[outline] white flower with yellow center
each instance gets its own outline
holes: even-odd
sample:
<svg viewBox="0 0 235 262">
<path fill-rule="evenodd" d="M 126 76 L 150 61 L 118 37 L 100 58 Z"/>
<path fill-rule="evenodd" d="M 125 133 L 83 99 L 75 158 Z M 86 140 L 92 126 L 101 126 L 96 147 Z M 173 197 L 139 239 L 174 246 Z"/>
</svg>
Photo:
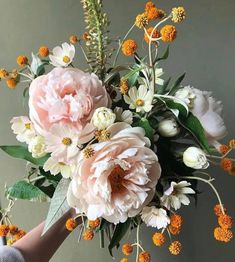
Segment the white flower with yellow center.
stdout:
<svg viewBox="0 0 235 262">
<path fill-rule="evenodd" d="M 52 157 L 50 157 L 44 164 L 43 168 L 47 173 L 49 170 L 52 175 L 56 175 L 60 174 L 65 178 L 72 178 L 72 175 L 75 169 L 75 166 L 73 165 L 68 165 L 62 161 L 59 161 Z"/>
<path fill-rule="evenodd" d="M 28 146 L 29 153 L 30 152 L 31 152 L 33 157 L 36 158 L 40 158 L 46 155 L 47 154 L 46 152 L 46 148 L 45 141 L 44 137 L 37 135 L 39 136 L 35 136 L 30 142 Z"/>
<path fill-rule="evenodd" d="M 124 95 L 124 99 L 127 104 L 129 104 L 129 108 L 131 109 L 135 109 L 137 113 L 138 112 L 150 112 L 152 108 L 153 94 L 150 90 L 149 91 L 145 85 L 139 85 L 141 86 L 137 89 L 136 87 L 133 87 L 129 90 L 128 95 Z"/>
<path fill-rule="evenodd" d="M 113 124 L 115 122 L 116 116 L 111 109 L 105 107 L 101 107 L 97 109 L 96 109 L 94 113 L 91 121 L 94 126 L 99 130 L 103 130 L 107 128 Z"/>
<path fill-rule="evenodd" d="M 36 133 L 32 123 L 30 119 L 26 116 L 21 116 L 19 117 L 15 117 L 9 122 L 13 125 L 11 127 L 13 131 L 13 133 L 17 135 L 16 137 L 18 141 L 23 142 L 29 143 L 36 135 Z"/>
<path fill-rule="evenodd" d="M 61 46 L 56 46 L 52 51 L 52 55 L 49 55 L 50 61 L 51 64 L 56 67 L 66 67 L 70 64 L 71 64 L 74 58 L 75 54 L 75 49 L 74 45 L 70 44 L 69 44 L 65 42 L 65 43 L 62 44 L 62 48 Z"/>
<path fill-rule="evenodd" d="M 114 112 L 116 115 L 116 122 L 123 122 L 127 123 L 131 125 L 133 122 L 133 113 L 129 110 L 124 110 L 120 107 L 116 107 L 114 110 Z"/>
</svg>

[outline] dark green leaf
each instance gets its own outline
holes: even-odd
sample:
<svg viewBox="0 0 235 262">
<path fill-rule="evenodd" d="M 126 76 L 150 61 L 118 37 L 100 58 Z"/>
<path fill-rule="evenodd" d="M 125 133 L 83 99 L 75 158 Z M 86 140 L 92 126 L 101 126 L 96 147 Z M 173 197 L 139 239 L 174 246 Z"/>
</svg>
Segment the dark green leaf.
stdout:
<svg viewBox="0 0 235 262">
<path fill-rule="evenodd" d="M 168 99 L 164 99 L 166 105 L 168 109 L 169 109 L 174 112 L 174 114 L 178 117 L 182 119 L 187 118 L 188 114 L 188 112 L 187 108 L 183 105 L 179 103 L 175 102 L 172 100 Z M 175 113 L 178 112 L 178 115 Z M 176 110 L 178 111 L 175 111 Z"/>
<path fill-rule="evenodd" d="M 1 149 L 6 153 L 11 156 L 15 158 L 23 159 L 32 163 L 39 166 L 43 166 L 43 165 L 48 158 L 48 155 L 45 156 L 41 158 L 33 158 L 31 154 L 28 150 L 26 146 L 18 145 L 15 146 L 11 145 L 9 146 L 0 146 L 0 150 Z"/>
<path fill-rule="evenodd" d="M 169 84 L 171 80 L 171 78 L 167 79 L 169 80 L 164 81 L 164 84 L 162 86 L 158 86 L 157 89 L 157 94 L 164 94 L 166 91 Z"/>
<path fill-rule="evenodd" d="M 162 60 L 166 60 L 169 56 L 169 51 L 170 47 L 169 44 L 165 52 L 162 57 L 157 58 L 154 62 L 154 65 L 157 61 L 158 62 Z"/>
<path fill-rule="evenodd" d="M 181 83 L 185 77 L 186 73 L 185 73 L 179 77 L 171 88 L 169 92 L 170 95 L 174 95 L 181 87 L 180 86 Z"/>
<path fill-rule="evenodd" d="M 141 127 L 145 130 L 145 135 L 151 140 L 149 141 L 153 141 L 154 131 L 154 130 L 147 119 L 145 118 L 141 118 L 137 125 Z"/>
</svg>

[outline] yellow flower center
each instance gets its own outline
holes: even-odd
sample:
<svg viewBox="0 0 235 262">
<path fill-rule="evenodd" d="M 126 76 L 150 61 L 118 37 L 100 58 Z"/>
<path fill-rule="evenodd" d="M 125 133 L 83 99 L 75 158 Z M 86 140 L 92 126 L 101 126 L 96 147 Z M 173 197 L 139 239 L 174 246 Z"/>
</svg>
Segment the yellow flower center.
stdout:
<svg viewBox="0 0 235 262">
<path fill-rule="evenodd" d="M 31 123 L 26 123 L 25 126 L 26 129 L 31 129 Z"/>
<path fill-rule="evenodd" d="M 144 100 L 140 99 L 137 99 L 136 101 L 136 105 L 139 106 L 144 106 Z"/>
<path fill-rule="evenodd" d="M 69 56 L 64 56 L 63 58 L 63 62 L 68 63 L 71 61 Z"/>
<path fill-rule="evenodd" d="M 63 162 L 59 162 L 59 165 L 64 166 L 65 166 L 65 163 Z"/>
<path fill-rule="evenodd" d="M 123 181 L 125 176 L 125 170 L 124 170 L 118 165 L 117 164 L 111 172 L 109 176 L 109 181 L 111 185 L 112 191 L 112 193 L 121 193 L 119 192 L 125 189 L 125 188 L 122 184 Z"/>
<path fill-rule="evenodd" d="M 71 145 L 72 144 L 72 140 L 70 138 L 66 137 L 62 139 L 62 143 L 67 146 Z"/>
</svg>

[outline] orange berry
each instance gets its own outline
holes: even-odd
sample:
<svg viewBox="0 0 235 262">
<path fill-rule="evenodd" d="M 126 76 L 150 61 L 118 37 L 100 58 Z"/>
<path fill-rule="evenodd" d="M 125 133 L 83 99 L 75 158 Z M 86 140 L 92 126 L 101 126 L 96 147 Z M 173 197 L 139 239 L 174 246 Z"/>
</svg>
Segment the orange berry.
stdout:
<svg viewBox="0 0 235 262">
<path fill-rule="evenodd" d="M 16 79 L 12 78 L 10 78 L 6 80 L 6 85 L 7 83 L 8 88 L 13 89 L 16 87 L 17 83 Z"/>
<path fill-rule="evenodd" d="M 223 155 L 227 153 L 229 150 L 229 146 L 224 144 L 221 144 L 219 148 L 219 152 Z"/>
<path fill-rule="evenodd" d="M 83 239 L 86 240 L 92 240 L 94 237 L 94 232 L 91 230 L 87 230 L 85 231 L 84 231 L 83 235 Z"/>
<path fill-rule="evenodd" d="M 76 35 L 72 35 L 69 37 L 69 41 L 73 44 L 76 44 L 78 41 L 78 37 Z"/>
<path fill-rule="evenodd" d="M 223 158 L 225 159 L 222 159 L 220 164 L 222 169 L 225 171 L 227 171 L 227 172 L 231 170 L 233 166 L 233 161 L 232 160 L 228 158 Z"/>
<path fill-rule="evenodd" d="M 41 46 L 38 51 L 40 56 L 43 57 L 47 57 L 49 54 L 49 48 L 46 46 Z"/>
<path fill-rule="evenodd" d="M 72 231 L 76 228 L 78 224 L 76 220 L 73 218 L 69 218 L 66 222 L 65 227 L 66 225 L 66 229 L 69 231 Z"/>
<path fill-rule="evenodd" d="M 159 247 L 164 245 L 165 241 L 165 236 L 161 233 L 156 232 L 153 236 L 152 238 L 153 242 L 156 246 L 160 246 Z"/>
<path fill-rule="evenodd" d="M 0 78 L 4 78 L 3 79 L 7 77 L 8 77 L 9 73 L 8 71 L 3 68 L 1 68 L 0 71 Z"/>
<path fill-rule="evenodd" d="M 172 235 L 179 235 L 181 230 L 181 228 L 176 228 L 170 225 L 169 226 L 168 228 L 170 232 Z"/>
<path fill-rule="evenodd" d="M 15 235 L 19 232 L 19 230 L 17 226 L 13 225 L 9 225 L 9 233 L 14 236 Z"/>
<path fill-rule="evenodd" d="M 223 214 L 219 216 L 218 221 L 219 224 L 221 228 L 226 229 L 231 229 L 233 224 L 233 220 L 232 217 L 226 214 Z"/>
<path fill-rule="evenodd" d="M 139 255 L 139 262 L 150 262 L 151 258 L 150 253 L 149 253 L 145 251 L 143 253 L 142 251 Z"/>
<path fill-rule="evenodd" d="M 84 41 L 87 41 L 91 39 L 89 38 L 91 38 L 89 33 L 87 32 L 85 32 L 82 37 Z"/>
<path fill-rule="evenodd" d="M 26 234 L 27 233 L 23 230 L 19 230 L 15 236 L 15 239 L 18 240 L 25 236 Z"/>
<path fill-rule="evenodd" d="M 150 41 L 151 34 L 152 34 L 152 38 L 159 38 L 160 36 L 160 32 L 157 30 L 156 29 L 153 31 L 154 27 L 151 27 L 147 29 L 147 33 L 144 34 L 144 41 L 145 39 L 146 43 L 149 43 Z M 154 40 L 153 43 L 155 42 Z M 153 34 L 151 33 L 153 32 Z"/>
<path fill-rule="evenodd" d="M 20 66 L 25 66 L 28 62 L 28 58 L 25 56 L 21 55 L 17 57 L 17 64 Z"/>
<path fill-rule="evenodd" d="M 100 223 L 100 219 L 98 218 L 95 220 L 89 220 L 88 223 L 89 227 L 93 229 L 97 228 L 98 226 L 99 228 Z"/>
<path fill-rule="evenodd" d="M 165 42 L 172 42 L 174 39 L 175 41 L 175 39 L 177 35 L 177 31 L 175 26 L 171 25 L 165 25 L 160 31 L 162 37 L 162 41 Z"/>
<path fill-rule="evenodd" d="M 179 255 L 182 249 L 182 244 L 178 241 L 174 241 L 174 243 L 173 241 L 169 247 L 169 250 L 172 255 Z"/>
<path fill-rule="evenodd" d="M 235 149 L 235 139 L 231 139 L 233 140 L 230 140 L 229 144 L 230 148 Z"/>
<path fill-rule="evenodd" d="M 219 216 L 223 215 L 222 208 L 221 210 L 221 205 L 220 204 L 216 204 L 214 207 L 214 211 L 215 215 L 219 217 Z M 224 212 L 226 212 L 226 208 L 224 208 Z"/>
<path fill-rule="evenodd" d="M 122 47 L 122 51 L 124 55 L 129 56 L 135 55 L 134 54 L 137 50 L 137 44 L 135 40 L 129 39 L 130 40 L 126 40 L 123 44 Z"/>
<path fill-rule="evenodd" d="M 231 241 L 232 237 L 233 239 L 233 234 L 231 230 L 227 229 L 224 229 L 220 227 L 218 227 L 214 229 L 214 236 L 217 241 L 226 242 L 226 243 Z"/>
<path fill-rule="evenodd" d="M 170 221 L 170 225 L 175 228 L 177 229 L 181 229 L 183 223 L 183 219 L 181 215 L 177 214 L 173 214 L 172 216 L 171 214 Z"/>
<path fill-rule="evenodd" d="M 3 237 L 7 236 L 7 235 L 9 231 L 9 226 L 7 225 L 0 225 L 0 237 Z"/>
<path fill-rule="evenodd" d="M 133 246 L 131 244 L 127 243 L 122 246 L 122 251 L 124 255 L 129 256 L 133 251 Z"/>
</svg>

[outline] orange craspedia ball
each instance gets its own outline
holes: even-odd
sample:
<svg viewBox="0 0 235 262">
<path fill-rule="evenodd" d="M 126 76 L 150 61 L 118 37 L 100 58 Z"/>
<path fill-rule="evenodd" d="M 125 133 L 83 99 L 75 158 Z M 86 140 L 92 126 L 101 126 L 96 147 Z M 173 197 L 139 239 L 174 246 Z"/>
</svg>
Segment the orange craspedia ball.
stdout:
<svg viewBox="0 0 235 262">
<path fill-rule="evenodd" d="M 20 229 L 15 236 L 15 239 L 18 240 L 25 236 L 26 234 L 26 232 L 24 230 Z"/>
<path fill-rule="evenodd" d="M 128 259 L 127 258 L 123 258 L 119 261 L 122 262 L 128 262 Z"/>
<path fill-rule="evenodd" d="M 25 66 L 28 62 L 28 58 L 26 56 L 22 55 L 21 55 L 17 57 L 17 64 L 20 66 Z"/>
<path fill-rule="evenodd" d="M 41 46 L 38 51 L 39 55 L 42 57 L 47 57 L 49 54 L 49 48 L 46 46 Z"/>
<path fill-rule="evenodd" d="M 181 228 L 176 228 L 170 225 L 169 224 L 168 230 L 169 228 L 169 232 L 173 235 L 179 235 L 180 234 Z"/>
<path fill-rule="evenodd" d="M 178 241 L 174 241 L 174 243 L 173 241 L 169 247 L 169 250 L 172 255 L 179 255 L 182 249 L 182 244 Z"/>
<path fill-rule="evenodd" d="M 229 146 L 224 144 L 221 144 L 219 148 L 219 152 L 223 155 L 227 153 L 229 150 Z"/>
<path fill-rule="evenodd" d="M 9 231 L 9 226 L 7 225 L 0 225 L 0 237 L 3 237 L 7 236 L 7 235 Z"/>
<path fill-rule="evenodd" d="M 220 204 L 216 204 L 214 207 L 214 211 L 215 215 L 219 217 L 219 216 L 223 215 L 222 209 Z M 226 208 L 224 207 L 223 206 L 224 212 L 226 212 Z"/>
<path fill-rule="evenodd" d="M 165 25 L 160 31 L 162 37 L 162 41 L 166 42 L 170 42 L 174 41 L 177 35 L 177 31 L 175 26 L 171 25 Z"/>
<path fill-rule="evenodd" d="M 19 230 L 17 226 L 13 225 L 9 225 L 9 233 L 14 236 L 15 235 L 19 232 Z"/>
<path fill-rule="evenodd" d="M 129 256 L 133 251 L 133 246 L 131 244 L 127 243 L 122 246 L 122 251 L 124 255 Z"/>
<path fill-rule="evenodd" d="M 150 36 L 150 38 L 152 33 L 152 38 L 159 38 L 160 36 L 160 32 L 156 29 L 153 28 L 155 27 L 151 27 L 146 30 L 147 32 L 146 34 L 146 31 L 144 35 L 144 39 L 148 44 L 150 41 L 149 35 Z"/>
<path fill-rule="evenodd" d="M 88 32 L 84 32 L 83 36 L 82 34 L 82 38 L 85 42 L 86 41 L 90 40 L 91 37 L 89 33 Z"/>
<path fill-rule="evenodd" d="M 78 37 L 75 35 L 71 35 L 69 38 L 70 43 L 75 44 L 78 42 Z"/>
<path fill-rule="evenodd" d="M 147 12 L 146 11 L 147 17 L 149 21 L 154 20 L 160 17 L 160 15 L 159 10 L 155 7 L 150 8 Z"/>
<path fill-rule="evenodd" d="M 233 237 L 233 234 L 231 230 L 222 228 L 220 227 L 218 227 L 214 229 L 214 236 L 217 241 L 226 242 L 224 243 L 230 242 Z"/>
<path fill-rule="evenodd" d="M 66 225 L 66 229 L 69 231 L 72 231 L 76 228 L 78 224 L 76 220 L 73 218 L 69 218 L 66 222 L 65 227 Z"/>
<path fill-rule="evenodd" d="M 232 217 L 226 214 L 223 214 L 219 216 L 218 219 L 218 224 L 219 224 L 221 228 L 226 229 L 231 229 L 233 224 L 233 220 Z"/>
<path fill-rule="evenodd" d="M 134 54 L 137 50 L 138 47 L 136 41 L 132 39 L 129 39 L 125 41 L 122 46 L 122 51 L 124 55 L 129 56 L 135 55 Z"/>
<path fill-rule="evenodd" d="M 233 140 L 230 140 L 229 144 L 230 148 L 235 149 L 235 139 L 231 139 Z"/>
<path fill-rule="evenodd" d="M 87 230 L 85 231 L 84 231 L 83 235 L 83 239 L 88 241 L 93 239 L 94 237 L 94 232 L 91 230 Z"/>
<path fill-rule="evenodd" d="M 10 78 L 6 80 L 6 85 L 7 83 L 8 88 L 13 89 L 16 87 L 17 83 L 16 79 L 12 78 Z"/>
<path fill-rule="evenodd" d="M 142 28 L 147 26 L 149 22 L 149 21 L 148 17 L 146 13 L 143 13 L 136 16 L 135 24 L 138 28 Z"/>
<path fill-rule="evenodd" d="M 146 3 L 145 7 L 145 11 L 148 12 L 150 9 L 155 7 L 155 4 L 152 2 L 150 1 Z"/>
<path fill-rule="evenodd" d="M 152 238 L 153 242 L 156 246 L 163 246 L 165 242 L 165 235 L 164 237 L 163 233 L 160 233 L 156 232 L 153 236 Z"/>
<path fill-rule="evenodd" d="M 225 171 L 227 171 L 227 172 L 231 170 L 233 166 L 233 161 L 232 160 L 228 158 L 223 158 L 225 159 L 222 159 L 220 164 L 222 169 Z"/>
<path fill-rule="evenodd" d="M 170 221 L 170 225 L 175 228 L 179 229 L 181 228 L 183 223 L 183 219 L 181 215 L 177 214 L 173 214 L 172 216 L 171 214 Z"/>
<path fill-rule="evenodd" d="M 99 228 L 100 223 L 100 219 L 98 218 L 95 220 L 89 220 L 88 223 L 89 227 L 93 229 L 97 228 L 98 226 Z"/>
<path fill-rule="evenodd" d="M 139 262 L 150 262 L 151 260 L 151 258 L 150 253 L 149 253 L 145 251 L 144 251 L 140 253 L 139 256 Z"/>
<path fill-rule="evenodd" d="M 2 68 L 0 70 L 0 78 L 4 78 L 3 79 L 7 77 L 8 77 L 9 73 L 6 69 Z"/>
</svg>

